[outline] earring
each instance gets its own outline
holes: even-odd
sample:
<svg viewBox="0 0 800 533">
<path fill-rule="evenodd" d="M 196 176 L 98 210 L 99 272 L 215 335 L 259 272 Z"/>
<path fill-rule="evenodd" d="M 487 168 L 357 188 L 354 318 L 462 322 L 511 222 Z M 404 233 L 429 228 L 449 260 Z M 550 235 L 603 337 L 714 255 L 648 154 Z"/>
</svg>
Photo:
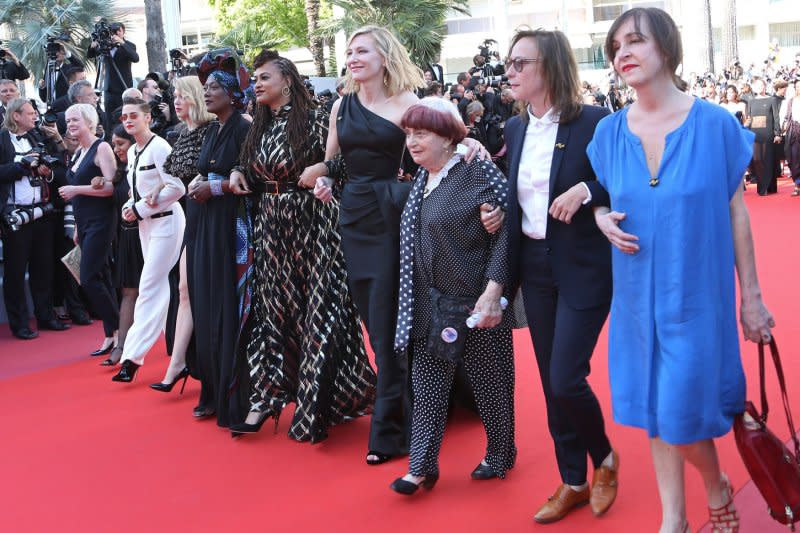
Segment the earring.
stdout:
<svg viewBox="0 0 800 533">
<path fill-rule="evenodd" d="M 285 97 L 289 97 L 291 93 L 291 92 L 288 86 L 286 86 L 281 90 L 281 94 Z"/>
<path fill-rule="evenodd" d="M 388 73 L 385 73 L 383 77 L 383 82 L 384 86 L 388 87 L 389 85 L 389 77 Z"/>
</svg>

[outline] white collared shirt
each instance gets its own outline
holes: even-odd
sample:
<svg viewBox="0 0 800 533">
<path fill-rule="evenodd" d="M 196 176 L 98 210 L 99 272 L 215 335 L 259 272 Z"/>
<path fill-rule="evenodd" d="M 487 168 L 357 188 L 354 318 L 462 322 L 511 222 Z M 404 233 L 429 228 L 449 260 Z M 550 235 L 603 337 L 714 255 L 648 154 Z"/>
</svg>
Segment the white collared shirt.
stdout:
<svg viewBox="0 0 800 533">
<path fill-rule="evenodd" d="M 554 113 L 552 108 L 541 118 L 537 118 L 528 111 L 529 121 L 525 133 L 518 171 L 517 189 L 518 199 L 522 212 L 522 232 L 527 236 L 533 239 L 544 239 L 546 235 L 549 204 L 549 186 L 552 161 L 559 124 L 559 115 Z"/>
<path fill-rule="evenodd" d="M 14 194 L 10 195 L 7 202 L 9 204 L 28 205 L 42 202 L 42 195 L 40 187 L 33 187 L 27 177 L 24 177 L 14 182 Z M 27 154 L 31 151 L 32 147 L 27 138 L 17 139 L 16 134 L 9 132 L 15 152 L 15 162 L 19 162 L 23 156 Z"/>
</svg>

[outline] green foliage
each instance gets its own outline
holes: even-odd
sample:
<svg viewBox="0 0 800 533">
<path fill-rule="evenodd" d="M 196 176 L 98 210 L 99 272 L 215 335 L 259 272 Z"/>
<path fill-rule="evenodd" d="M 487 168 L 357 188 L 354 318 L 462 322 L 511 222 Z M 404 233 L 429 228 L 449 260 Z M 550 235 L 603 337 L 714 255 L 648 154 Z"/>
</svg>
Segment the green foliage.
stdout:
<svg viewBox="0 0 800 533">
<path fill-rule="evenodd" d="M 44 45 L 48 37 L 67 33 L 72 39 L 64 45 L 72 54 L 86 64 L 86 53 L 90 40 L 90 34 L 96 21 L 102 17 L 111 21 L 120 19 L 114 5 L 114 0 L 0 0 L 0 24 L 6 24 L 11 36 L 9 43 L 11 49 L 38 79 L 44 71 L 47 61 Z"/>
<path fill-rule="evenodd" d="M 333 4 L 341 8 L 345 12 L 342 18 L 324 20 L 320 25 L 320 34 L 326 38 L 331 38 L 341 30 L 348 35 L 360 27 L 366 25 L 378 25 L 392 30 L 409 52 L 412 60 L 418 65 L 422 66 L 430 62 L 439 54 L 446 30 L 445 20 L 449 12 L 453 11 L 469 15 L 468 0 L 330 0 Z"/>
<path fill-rule="evenodd" d="M 253 20 L 243 19 L 237 25 L 218 37 L 210 46 L 211 48 L 230 47 L 244 52 L 244 61 L 247 66 L 251 65 L 254 58 L 263 48 L 276 49 L 286 45 L 286 39 L 279 36 L 268 27 L 261 24 Z"/>
<path fill-rule="evenodd" d="M 212 4 L 215 8 L 221 37 L 235 31 L 242 37 L 247 36 L 256 39 L 249 46 L 254 47 L 261 45 L 258 41 L 273 41 L 277 39 L 283 46 L 294 46 L 305 47 L 309 46 L 304 0 L 213 0 Z M 266 39 L 259 38 L 259 33 L 264 34 Z M 253 33 L 244 29 L 253 28 Z"/>
</svg>

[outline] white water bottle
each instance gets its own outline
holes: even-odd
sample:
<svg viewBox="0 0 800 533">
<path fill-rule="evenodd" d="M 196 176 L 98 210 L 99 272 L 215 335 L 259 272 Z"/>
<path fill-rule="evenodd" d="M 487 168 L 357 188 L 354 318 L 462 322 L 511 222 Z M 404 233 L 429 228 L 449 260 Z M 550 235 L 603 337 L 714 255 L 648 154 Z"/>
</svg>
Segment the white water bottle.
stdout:
<svg viewBox="0 0 800 533">
<path fill-rule="evenodd" d="M 482 313 L 476 312 L 471 315 L 466 319 L 466 323 L 467 327 L 471 329 L 476 327 L 476 326 L 480 321 L 482 317 Z M 504 297 L 500 297 L 500 306 L 503 311 L 508 307 L 508 300 Z"/>
</svg>

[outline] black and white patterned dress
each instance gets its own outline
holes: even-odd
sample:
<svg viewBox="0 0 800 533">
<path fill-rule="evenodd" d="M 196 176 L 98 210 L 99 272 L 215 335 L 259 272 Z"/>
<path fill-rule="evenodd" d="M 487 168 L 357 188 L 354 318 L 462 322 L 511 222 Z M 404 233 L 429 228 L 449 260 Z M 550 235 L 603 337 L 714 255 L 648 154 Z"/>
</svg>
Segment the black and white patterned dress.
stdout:
<svg viewBox="0 0 800 533">
<path fill-rule="evenodd" d="M 480 206 L 484 203 L 506 207 L 507 181 L 493 163 L 477 160 L 467 163 L 456 154 L 439 172 L 440 182 L 434 188 L 427 184 L 429 172 L 420 167 L 402 217 L 400 293 L 395 349 L 400 353 L 407 346 L 411 347 L 412 383 L 414 395 L 409 472 L 420 477 L 438 474 L 438 458 L 446 422 L 449 397 L 457 365 L 428 353 L 426 345 L 431 317 L 430 286 L 444 294 L 478 299 L 490 280 L 507 286 L 507 233 L 505 227 L 493 235 L 485 231 L 480 219 Z M 500 478 L 514 465 L 517 451 L 514 442 L 514 366 L 512 336 L 513 314 L 509 308 L 498 327 L 490 329 L 474 329 L 469 332 L 464 352 L 464 365 L 487 436 L 486 461 Z"/>
<path fill-rule="evenodd" d="M 246 327 L 249 331 L 246 350 L 250 370 L 251 410 L 278 416 L 288 402 L 297 402 L 288 436 L 296 440 L 318 442 L 327 438 L 327 428 L 346 419 L 371 412 L 375 394 L 375 375 L 366 354 L 359 321 L 348 289 L 338 224 L 338 202 L 319 202 L 309 190 L 294 190 L 280 194 L 264 193 L 257 196 L 253 229 L 254 269 L 252 308 Z M 271 127 L 264 136 L 248 177 L 255 184 L 268 181 L 295 185 L 302 169 L 297 166 L 285 131 L 290 109 L 288 105 L 279 110 Z M 308 120 L 309 141 L 305 161 L 309 165 L 324 159 L 328 117 L 322 110 L 316 110 Z"/>
</svg>

